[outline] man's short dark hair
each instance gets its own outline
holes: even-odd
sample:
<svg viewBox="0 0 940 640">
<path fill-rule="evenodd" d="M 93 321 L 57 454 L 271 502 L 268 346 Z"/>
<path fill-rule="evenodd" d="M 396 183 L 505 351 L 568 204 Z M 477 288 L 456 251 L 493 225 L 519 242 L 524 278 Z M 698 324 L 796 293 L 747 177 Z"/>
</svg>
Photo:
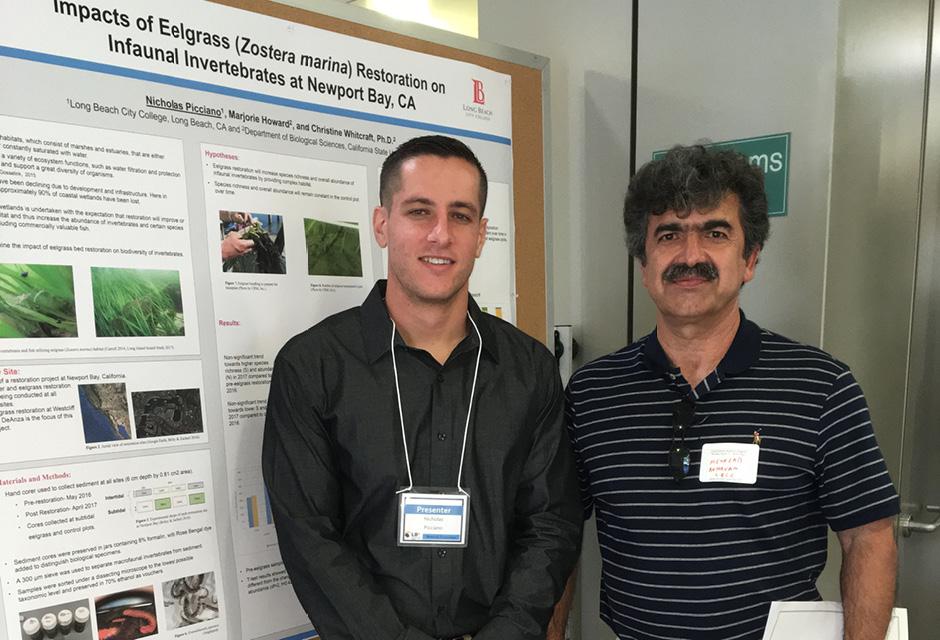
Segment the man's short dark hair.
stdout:
<svg viewBox="0 0 940 640">
<path fill-rule="evenodd" d="M 479 160 L 469 147 L 457 139 L 445 136 L 434 135 L 413 138 L 405 142 L 392 152 L 383 163 L 380 176 L 380 204 L 387 209 L 390 207 L 394 194 L 400 189 L 401 165 L 406 161 L 415 157 L 429 155 L 441 158 L 457 158 L 465 160 L 476 168 L 479 174 L 479 203 L 481 216 L 485 208 L 488 189 L 487 176 Z"/>
<path fill-rule="evenodd" d="M 645 164 L 631 180 L 625 199 L 623 215 L 629 253 L 646 264 L 645 243 L 650 216 L 674 210 L 681 217 L 687 216 L 694 210 L 709 210 L 717 207 L 726 196 L 733 193 L 739 200 L 740 219 L 744 234 L 744 257 L 762 248 L 769 234 L 768 208 L 762 169 L 749 162 L 747 157 L 735 151 L 699 145 L 675 146 L 662 157 Z"/>
</svg>

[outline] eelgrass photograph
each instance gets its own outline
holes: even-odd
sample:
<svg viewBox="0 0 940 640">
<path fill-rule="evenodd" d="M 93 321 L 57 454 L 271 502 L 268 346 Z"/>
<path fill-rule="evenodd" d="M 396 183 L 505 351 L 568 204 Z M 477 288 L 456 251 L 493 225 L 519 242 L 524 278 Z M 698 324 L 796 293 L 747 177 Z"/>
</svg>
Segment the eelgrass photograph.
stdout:
<svg viewBox="0 0 940 640">
<path fill-rule="evenodd" d="M 106 442 L 131 439 L 126 387 L 124 383 L 102 383 L 100 384 L 78 385 L 78 389 L 85 442 L 90 443 Z"/>
<path fill-rule="evenodd" d="M 202 413 L 199 389 L 173 389 L 150 391 L 139 391 L 131 393 L 132 402 L 137 438 L 147 438 L 198 433 L 203 431 Z"/>
<path fill-rule="evenodd" d="M 286 274 L 286 258 L 284 252 L 285 237 L 282 216 L 271 214 L 219 211 L 222 246 L 223 272 L 242 273 Z"/>
<path fill-rule="evenodd" d="M 310 218 L 304 218 L 304 227 L 308 264 L 308 275 L 362 277 L 362 270 L 359 231 L 357 227 L 325 222 Z"/>
<path fill-rule="evenodd" d="M 91 267 L 91 274 L 96 332 L 97 337 L 156 337 L 185 335 L 179 272 L 174 270 L 129 269 L 123 268 Z"/>
<path fill-rule="evenodd" d="M 66 265 L 23 264 L 0 263 L 0 338 L 40 338 L 77 337 L 77 330 L 72 266 Z"/>
</svg>

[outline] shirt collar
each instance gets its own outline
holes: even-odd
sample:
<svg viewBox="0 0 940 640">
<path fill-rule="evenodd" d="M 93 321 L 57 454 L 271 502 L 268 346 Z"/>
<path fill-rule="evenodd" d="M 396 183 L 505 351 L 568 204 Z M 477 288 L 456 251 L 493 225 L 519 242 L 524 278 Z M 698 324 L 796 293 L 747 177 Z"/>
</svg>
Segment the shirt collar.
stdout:
<svg viewBox="0 0 940 640">
<path fill-rule="evenodd" d="M 754 323 L 746 319 L 744 312 L 740 309 L 740 323 L 734 338 L 729 348 L 716 368 L 721 376 L 738 374 L 744 372 L 757 362 L 761 346 L 760 328 Z M 648 366 L 652 371 L 658 374 L 664 374 L 675 370 L 658 339 L 657 332 L 655 329 L 646 339 L 643 349 L 644 356 Z"/>
<path fill-rule="evenodd" d="M 375 362 L 389 350 L 392 324 L 385 302 L 387 280 L 382 279 L 377 281 L 361 307 L 362 326 L 363 338 L 367 357 L 370 363 Z M 498 349 L 495 335 L 490 326 L 491 318 L 480 310 L 472 296 L 468 296 L 468 311 L 479 329 L 483 344 L 483 350 L 493 361 L 498 362 Z M 475 333 L 471 328 L 469 335 L 473 344 L 478 344 Z M 403 344 L 399 334 L 396 338 L 396 343 Z"/>
</svg>

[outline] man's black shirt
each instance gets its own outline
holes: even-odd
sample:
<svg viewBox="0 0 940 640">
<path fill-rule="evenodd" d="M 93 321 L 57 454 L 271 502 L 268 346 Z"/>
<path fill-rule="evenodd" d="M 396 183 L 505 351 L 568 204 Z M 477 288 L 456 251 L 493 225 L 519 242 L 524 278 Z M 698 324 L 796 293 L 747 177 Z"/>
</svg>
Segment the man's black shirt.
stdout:
<svg viewBox="0 0 940 640">
<path fill-rule="evenodd" d="M 383 300 L 385 281 L 378 283 L 362 306 L 333 316 L 289 341 L 277 357 L 273 371 L 263 449 L 264 476 L 272 503 L 282 557 L 302 605 L 325 640 L 424 639 L 474 633 L 477 640 L 544 638 L 544 629 L 580 550 L 581 514 L 572 459 L 563 424 L 563 395 L 553 357 L 543 346 L 502 320 L 483 314 L 471 299 L 468 310 L 481 332 L 483 348 L 466 449 L 462 485 L 471 494 L 467 548 L 397 547 L 398 490 L 408 485 L 390 349 L 392 325 Z M 472 328 L 442 366 L 425 351 L 410 348 L 396 335 L 396 354 L 408 452 L 415 486 L 456 487 L 463 434 L 479 342 Z"/>
</svg>

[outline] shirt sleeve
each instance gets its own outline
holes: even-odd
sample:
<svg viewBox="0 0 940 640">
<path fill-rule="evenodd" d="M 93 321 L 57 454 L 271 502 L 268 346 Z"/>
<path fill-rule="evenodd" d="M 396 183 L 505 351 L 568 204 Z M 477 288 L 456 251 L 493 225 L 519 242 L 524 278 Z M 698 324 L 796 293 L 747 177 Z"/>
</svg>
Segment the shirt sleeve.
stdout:
<svg viewBox="0 0 940 640">
<path fill-rule="evenodd" d="M 577 415 L 575 393 L 576 378 L 570 382 L 565 392 L 565 411 L 568 435 L 575 459 L 580 492 L 583 518 L 585 521 L 589 519 L 593 511 L 594 503 L 586 465 L 582 459 L 577 434 Z"/>
<path fill-rule="evenodd" d="M 263 474 L 271 503 L 282 559 L 300 603 L 323 640 L 433 640 L 417 628 L 404 626 L 386 594 L 380 589 L 357 555 L 343 540 L 342 491 L 328 433 L 316 408 L 317 399 L 321 397 L 312 378 L 317 373 L 307 364 L 299 366 L 285 355 L 286 347 L 276 360 L 272 375 L 262 449 Z"/>
<path fill-rule="evenodd" d="M 533 414 L 535 423 L 533 443 L 522 473 L 516 495 L 513 538 L 503 585 L 492 606 L 489 623 L 472 637 L 476 640 L 527 640 L 542 639 L 554 607 L 560 597 L 580 551 L 582 525 L 572 456 L 565 432 L 563 414 L 563 395 L 558 372 L 550 355 L 545 353 L 547 359 L 538 378 L 538 389 L 543 390 Z"/>
<path fill-rule="evenodd" d="M 820 429 L 817 443 L 816 464 L 817 491 L 823 513 L 832 529 L 838 531 L 850 529 L 884 518 L 896 515 L 899 511 L 899 501 L 874 434 L 867 405 L 860 387 L 849 370 L 845 369 L 837 375 L 820 415 Z"/>
</svg>

